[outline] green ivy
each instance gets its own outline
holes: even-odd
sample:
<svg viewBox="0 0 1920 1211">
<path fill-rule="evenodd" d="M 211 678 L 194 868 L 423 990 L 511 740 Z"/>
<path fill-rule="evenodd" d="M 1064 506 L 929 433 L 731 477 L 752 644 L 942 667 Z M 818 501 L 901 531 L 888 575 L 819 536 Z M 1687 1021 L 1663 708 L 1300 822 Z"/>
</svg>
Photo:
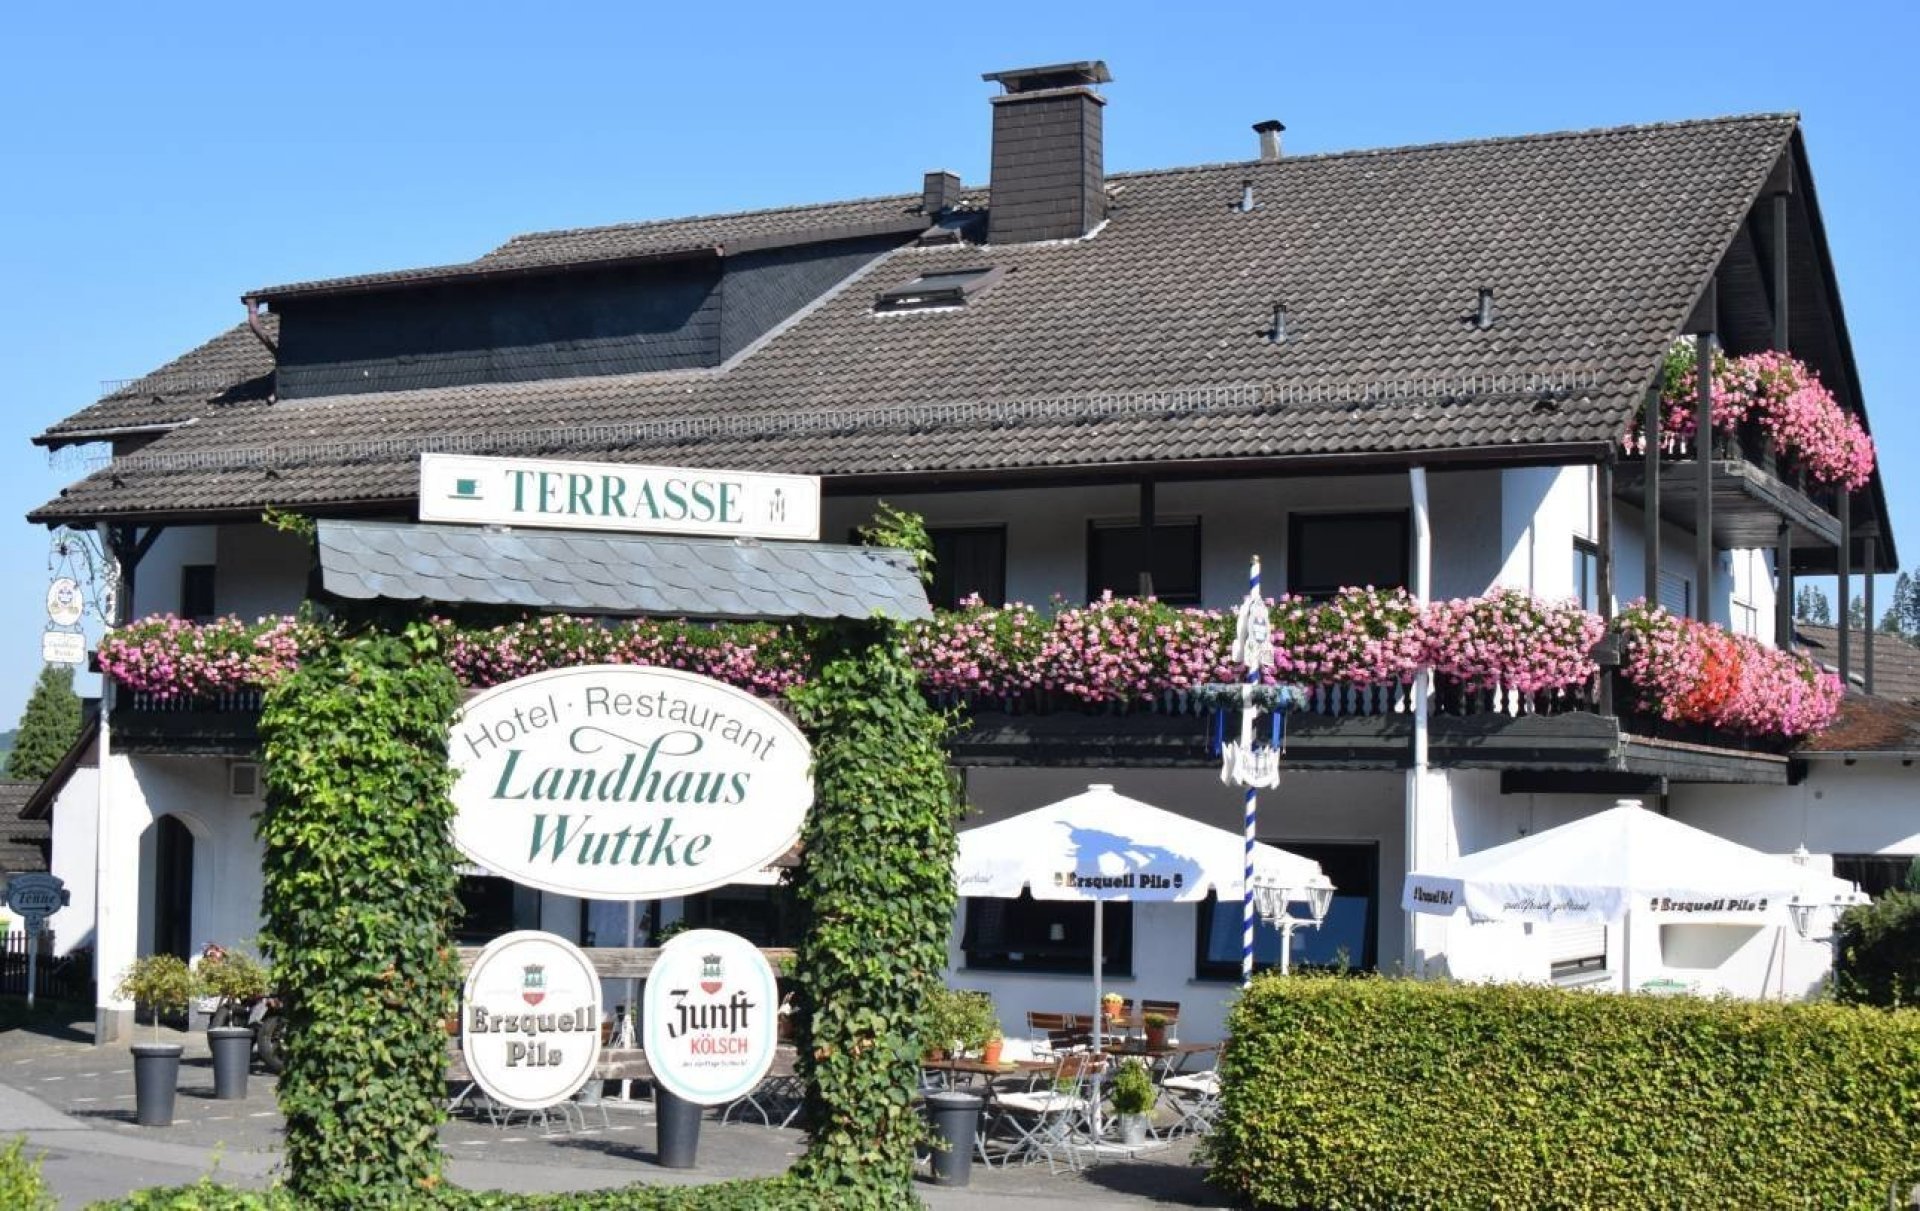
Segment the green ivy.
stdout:
<svg viewBox="0 0 1920 1211">
<path fill-rule="evenodd" d="M 279 985 L 292 995 L 287 1008 L 287 1067 L 279 1082 L 291 1192 L 307 1206 L 410 1206 L 440 1182 L 442 1156 L 437 1136 L 447 1063 L 443 1020 L 455 1011 L 459 969 L 448 935 L 456 908 L 446 735 L 460 692 L 424 626 L 397 635 L 369 634 L 331 639 L 267 695 L 260 722 L 268 800 L 257 829 L 264 844 L 264 943 L 273 955 Z"/>
<path fill-rule="evenodd" d="M 1213 1181 L 1226 1192 L 1260 1205 L 1346 1209 L 1718 1208 L 1881 1208 L 1920 1179 L 1920 1013 L 1832 1006 L 1604 995 L 1535 987 L 1264 976 L 1236 1003 L 1221 1061 L 1223 1111 L 1209 1141 Z"/>
<path fill-rule="evenodd" d="M 887 1209 L 915 1204 L 911 1181 L 915 1145 L 925 1132 L 912 1102 L 922 1051 L 922 1014 L 945 963 L 947 934 L 955 901 L 952 872 L 959 801 L 943 748 L 951 721 L 928 705 L 897 624 L 875 621 L 824 630 L 818 675 L 790 695 L 798 720 L 813 740 L 815 803 L 806 823 L 797 888 L 809 929 L 796 952 L 796 981 L 806 994 L 799 1018 L 800 1070 L 808 1083 L 809 1147 L 791 1174 L 828 1206 Z M 881 541 L 916 541 L 909 520 L 889 512 L 880 519 Z"/>
</svg>

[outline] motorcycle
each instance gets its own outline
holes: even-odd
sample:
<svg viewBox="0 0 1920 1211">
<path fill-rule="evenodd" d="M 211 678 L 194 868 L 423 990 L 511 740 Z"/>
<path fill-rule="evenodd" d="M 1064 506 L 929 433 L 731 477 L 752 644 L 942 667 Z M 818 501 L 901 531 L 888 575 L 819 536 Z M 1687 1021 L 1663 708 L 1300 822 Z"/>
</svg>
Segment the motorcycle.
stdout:
<svg viewBox="0 0 1920 1211">
<path fill-rule="evenodd" d="M 278 1076 L 285 1066 L 284 1040 L 285 1020 L 282 999 L 273 993 L 250 1000 L 237 1003 L 221 1002 L 212 1013 L 210 1024 L 215 1027 L 245 1025 L 254 1030 L 253 1058 L 265 1072 Z"/>
</svg>

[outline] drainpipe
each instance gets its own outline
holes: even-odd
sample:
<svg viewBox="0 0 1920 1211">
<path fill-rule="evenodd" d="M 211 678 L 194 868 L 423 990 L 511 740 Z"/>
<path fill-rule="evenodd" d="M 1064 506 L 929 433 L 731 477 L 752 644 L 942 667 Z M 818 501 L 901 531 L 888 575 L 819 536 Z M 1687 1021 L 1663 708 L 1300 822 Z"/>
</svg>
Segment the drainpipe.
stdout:
<svg viewBox="0 0 1920 1211">
<path fill-rule="evenodd" d="M 1428 717 L 1432 669 L 1422 668 L 1415 674 L 1413 702 L 1413 744 L 1405 798 L 1406 863 L 1409 871 L 1416 869 L 1419 858 L 1423 800 L 1429 761 Z M 1409 469 L 1414 544 L 1412 574 L 1412 593 L 1418 605 L 1425 607 L 1431 598 L 1431 531 L 1425 468 L 1416 466 Z M 1404 949 L 1407 969 L 1418 974 L 1422 965 L 1416 963 L 1415 913 L 1404 912 Z"/>
<path fill-rule="evenodd" d="M 264 303 L 257 298 L 247 297 L 242 300 L 246 310 L 246 320 L 249 330 L 277 361 L 278 357 L 277 344 L 267 333 L 262 322 Z"/>
</svg>

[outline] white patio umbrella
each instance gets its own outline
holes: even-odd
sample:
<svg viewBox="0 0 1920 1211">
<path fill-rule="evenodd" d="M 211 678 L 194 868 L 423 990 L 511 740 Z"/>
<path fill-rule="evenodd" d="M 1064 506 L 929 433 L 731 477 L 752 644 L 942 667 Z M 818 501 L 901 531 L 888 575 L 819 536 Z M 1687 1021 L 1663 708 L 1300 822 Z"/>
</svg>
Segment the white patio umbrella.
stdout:
<svg viewBox="0 0 1920 1211">
<path fill-rule="evenodd" d="M 1807 869 L 1792 859 L 1763 853 L 1642 808 L 1638 800 L 1622 800 L 1613 808 L 1405 877 L 1402 906 L 1405 911 L 1444 915 L 1464 910 L 1472 920 L 1550 923 L 1612 923 L 1639 912 L 1697 922 L 1786 924 L 1792 900 L 1836 906 L 1865 900 L 1853 883 Z"/>
<path fill-rule="evenodd" d="M 958 893 L 970 897 L 1016 898 L 1028 891 L 1037 900 L 1091 902 L 1194 902 L 1217 892 L 1223 901 L 1240 900 L 1244 891 L 1244 837 L 1116 793 L 1110 784 L 1092 784 L 1082 793 L 1002 821 L 960 832 L 955 872 Z M 1330 886 L 1318 863 L 1270 845 L 1257 845 L 1254 857 L 1255 883 L 1269 882 L 1288 889 L 1288 900 L 1307 903 L 1309 886 Z M 1103 910 L 1095 908 L 1093 933 L 1094 1035 L 1098 1046 L 1103 986 Z M 1098 1137 L 1098 1097 L 1096 1093 L 1094 1131 Z"/>
</svg>

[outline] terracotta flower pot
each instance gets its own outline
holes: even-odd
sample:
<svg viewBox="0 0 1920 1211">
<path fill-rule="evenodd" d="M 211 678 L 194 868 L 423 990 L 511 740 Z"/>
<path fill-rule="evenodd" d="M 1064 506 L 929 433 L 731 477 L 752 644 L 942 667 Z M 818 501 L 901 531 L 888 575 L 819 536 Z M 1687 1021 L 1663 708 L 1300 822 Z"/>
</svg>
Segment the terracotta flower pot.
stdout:
<svg viewBox="0 0 1920 1211">
<path fill-rule="evenodd" d="M 990 1065 L 998 1065 L 1001 1061 L 1004 1044 L 1004 1040 L 1000 1038 L 989 1039 L 984 1045 L 983 1052 L 983 1063 Z"/>
<path fill-rule="evenodd" d="M 1150 1049 L 1160 1049 L 1167 1047 L 1167 1027 L 1163 1025 L 1159 1026 L 1147 1025 L 1145 1029 L 1146 1046 Z"/>
</svg>

